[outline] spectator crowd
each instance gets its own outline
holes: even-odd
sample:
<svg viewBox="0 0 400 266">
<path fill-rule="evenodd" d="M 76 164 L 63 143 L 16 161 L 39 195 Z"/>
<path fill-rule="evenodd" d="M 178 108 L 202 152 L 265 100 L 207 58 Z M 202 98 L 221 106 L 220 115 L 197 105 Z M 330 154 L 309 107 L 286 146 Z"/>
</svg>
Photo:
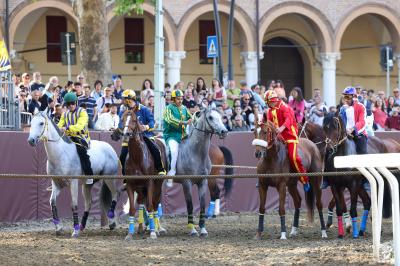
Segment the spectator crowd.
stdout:
<svg viewBox="0 0 400 266">
<path fill-rule="evenodd" d="M 184 93 L 183 103 L 192 114 L 209 106 L 217 108 L 223 117 L 223 122 L 229 131 L 248 131 L 253 130 L 255 121 L 260 120 L 267 107 L 264 101 L 263 96 L 267 90 L 274 90 L 293 110 L 298 124 L 308 121 L 322 125 L 324 115 L 330 112 L 335 112 L 341 106 L 325 106 L 320 89 L 314 89 L 312 98 L 308 100 L 304 99 L 302 87 L 293 87 L 287 97 L 283 81 L 279 80 L 270 80 L 266 86 L 256 84 L 249 86 L 243 79 L 237 86 L 234 80 L 228 81 L 224 87 L 219 80 L 213 78 L 209 85 L 202 77 L 198 77 L 195 82 L 185 83 L 181 81 L 172 86 L 166 82 L 164 90 L 164 97 L 166 105 L 171 104 L 171 93 L 173 89 L 181 89 Z M 107 131 L 117 128 L 119 121 L 118 113 L 122 104 L 122 92 L 126 89 L 140 90 L 140 102 L 154 112 L 154 88 L 151 79 L 145 79 L 140 88 L 127 87 L 123 84 L 121 75 L 113 75 L 111 84 L 104 85 L 101 80 L 96 80 L 93 85 L 87 83 L 84 76 L 80 74 L 76 77 L 76 81 L 69 81 L 63 86 L 59 85 L 59 80 L 56 76 L 50 77 L 47 83 L 42 83 L 40 72 L 34 72 L 31 79 L 30 73 L 17 74 L 13 75 L 14 90 L 19 102 L 19 108 L 21 112 L 29 112 L 33 114 L 36 110 L 41 111 L 47 110 L 49 116 L 57 122 L 64 110 L 63 97 L 67 92 L 74 92 L 78 97 L 78 105 L 86 109 L 89 116 L 89 128 L 98 130 Z M 355 85 L 357 92 L 357 100 L 365 106 L 367 115 L 367 127 L 372 135 L 373 131 L 394 130 L 400 130 L 400 96 L 399 87 L 393 90 L 392 95 L 386 96 L 384 91 L 363 88 Z"/>
</svg>

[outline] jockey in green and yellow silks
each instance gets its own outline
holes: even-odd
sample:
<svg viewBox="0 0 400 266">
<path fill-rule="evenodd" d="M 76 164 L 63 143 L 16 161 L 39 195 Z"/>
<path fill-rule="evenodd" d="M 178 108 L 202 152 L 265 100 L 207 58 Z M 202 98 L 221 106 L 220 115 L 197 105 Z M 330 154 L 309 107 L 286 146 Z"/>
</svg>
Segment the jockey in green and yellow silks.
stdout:
<svg viewBox="0 0 400 266">
<path fill-rule="evenodd" d="M 183 99 L 183 92 L 177 89 L 172 91 L 171 97 L 173 102 L 169 105 L 166 108 L 163 115 L 163 137 L 165 141 L 169 148 L 171 156 L 170 169 L 167 175 L 174 176 L 176 173 L 176 167 L 178 154 L 179 144 L 186 135 L 186 129 L 187 125 L 191 123 L 192 118 L 189 112 L 186 107 L 182 105 Z"/>
<path fill-rule="evenodd" d="M 87 149 L 89 149 L 90 143 L 90 138 L 88 128 L 88 114 L 84 108 L 77 107 L 77 101 L 78 99 L 74 92 L 70 92 L 65 95 L 63 99 L 67 109 L 61 116 L 58 126 L 76 145 L 77 152 L 79 156 L 82 168 L 85 175 L 94 175 L 91 167 L 90 157 L 87 153 Z M 88 179 L 87 182 L 89 184 L 93 183 L 93 179 Z"/>
</svg>

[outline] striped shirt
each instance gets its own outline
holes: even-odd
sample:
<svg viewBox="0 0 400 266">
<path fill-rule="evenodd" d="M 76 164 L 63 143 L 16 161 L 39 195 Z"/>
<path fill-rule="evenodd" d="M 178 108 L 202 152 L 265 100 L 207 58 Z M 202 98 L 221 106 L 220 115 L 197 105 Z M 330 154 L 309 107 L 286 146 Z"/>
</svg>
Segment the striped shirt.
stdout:
<svg viewBox="0 0 400 266">
<path fill-rule="evenodd" d="M 93 118 L 94 114 L 94 108 L 97 106 L 96 101 L 93 97 L 87 97 L 83 95 L 78 98 L 78 106 L 81 106 L 81 104 L 85 104 L 86 106 L 86 110 L 90 118 Z"/>
</svg>

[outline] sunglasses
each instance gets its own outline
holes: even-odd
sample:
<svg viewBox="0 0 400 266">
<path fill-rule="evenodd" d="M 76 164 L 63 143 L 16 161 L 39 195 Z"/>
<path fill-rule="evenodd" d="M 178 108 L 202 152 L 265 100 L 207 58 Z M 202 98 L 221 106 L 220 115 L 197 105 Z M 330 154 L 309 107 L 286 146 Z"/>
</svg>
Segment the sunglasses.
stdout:
<svg viewBox="0 0 400 266">
<path fill-rule="evenodd" d="M 70 103 L 66 103 L 66 105 L 67 107 L 72 106 L 77 104 L 74 102 L 68 102 Z"/>
</svg>

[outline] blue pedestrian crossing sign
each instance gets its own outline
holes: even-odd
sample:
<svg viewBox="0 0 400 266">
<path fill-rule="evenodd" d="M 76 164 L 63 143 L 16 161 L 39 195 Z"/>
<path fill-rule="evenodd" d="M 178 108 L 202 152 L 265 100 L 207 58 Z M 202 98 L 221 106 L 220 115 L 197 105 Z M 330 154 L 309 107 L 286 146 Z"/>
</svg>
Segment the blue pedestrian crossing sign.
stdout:
<svg viewBox="0 0 400 266">
<path fill-rule="evenodd" d="M 217 36 L 207 36 L 207 57 L 210 58 L 214 58 L 218 57 L 218 47 Z"/>
</svg>

